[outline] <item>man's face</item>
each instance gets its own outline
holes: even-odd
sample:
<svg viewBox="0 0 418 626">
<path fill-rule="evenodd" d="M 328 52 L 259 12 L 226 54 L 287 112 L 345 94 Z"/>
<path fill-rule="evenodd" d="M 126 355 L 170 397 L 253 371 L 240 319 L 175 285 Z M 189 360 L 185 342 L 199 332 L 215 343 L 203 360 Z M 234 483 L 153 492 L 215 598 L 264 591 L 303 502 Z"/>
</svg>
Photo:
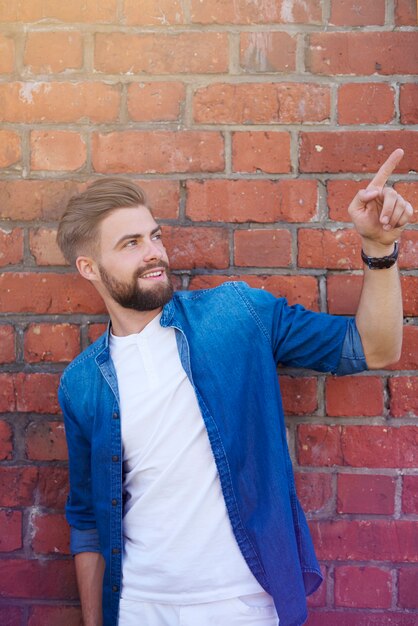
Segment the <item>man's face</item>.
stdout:
<svg viewBox="0 0 418 626">
<path fill-rule="evenodd" d="M 148 209 L 143 206 L 117 209 L 103 220 L 99 228 L 100 248 L 98 267 L 102 286 L 108 296 L 123 307 L 140 311 L 148 311 L 160 308 L 172 298 L 173 290 L 167 254 L 161 240 L 161 230 Z"/>
</svg>

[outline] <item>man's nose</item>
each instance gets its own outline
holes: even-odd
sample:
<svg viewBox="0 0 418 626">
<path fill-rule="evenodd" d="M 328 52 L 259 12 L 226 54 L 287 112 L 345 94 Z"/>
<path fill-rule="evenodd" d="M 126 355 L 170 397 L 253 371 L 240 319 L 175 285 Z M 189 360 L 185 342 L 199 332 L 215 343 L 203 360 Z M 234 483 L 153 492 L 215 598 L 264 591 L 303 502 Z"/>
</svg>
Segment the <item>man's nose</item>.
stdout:
<svg viewBox="0 0 418 626">
<path fill-rule="evenodd" d="M 153 242 L 154 241 L 149 241 L 148 243 L 144 260 L 161 259 L 163 255 L 163 251 L 161 245 L 159 245 Z"/>
</svg>

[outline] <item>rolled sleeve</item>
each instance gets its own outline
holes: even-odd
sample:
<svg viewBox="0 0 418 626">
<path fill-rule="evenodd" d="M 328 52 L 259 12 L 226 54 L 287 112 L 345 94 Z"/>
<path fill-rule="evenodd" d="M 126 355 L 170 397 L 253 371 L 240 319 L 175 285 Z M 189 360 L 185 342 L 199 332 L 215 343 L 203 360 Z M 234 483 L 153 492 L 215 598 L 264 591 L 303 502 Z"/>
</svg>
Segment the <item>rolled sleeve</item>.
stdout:
<svg viewBox="0 0 418 626">
<path fill-rule="evenodd" d="M 361 340 L 361 338 L 356 325 L 355 319 L 351 317 L 348 321 L 339 364 L 334 373 L 338 376 L 353 374 L 369 369 L 368 368 Z"/>
<path fill-rule="evenodd" d="M 70 527 L 70 550 L 72 555 L 78 554 L 84 552 L 101 552 L 100 548 L 98 532 L 96 528 L 83 530 L 78 529 L 74 527 Z"/>
</svg>

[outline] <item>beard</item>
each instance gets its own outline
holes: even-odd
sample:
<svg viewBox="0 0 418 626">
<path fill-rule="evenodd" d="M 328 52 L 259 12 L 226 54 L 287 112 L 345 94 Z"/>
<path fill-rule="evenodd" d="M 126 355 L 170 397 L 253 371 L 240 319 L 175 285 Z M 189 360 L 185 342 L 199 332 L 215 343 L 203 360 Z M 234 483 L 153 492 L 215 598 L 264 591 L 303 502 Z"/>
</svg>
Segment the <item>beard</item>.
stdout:
<svg viewBox="0 0 418 626">
<path fill-rule="evenodd" d="M 131 282 L 122 282 L 110 274 L 103 266 L 99 265 L 99 270 L 102 281 L 110 296 L 122 307 L 139 311 L 150 311 L 164 306 L 172 297 L 174 290 L 168 264 L 162 260 L 157 264 L 149 265 L 138 269 L 133 276 Z M 138 283 L 138 278 L 146 272 L 150 271 L 157 267 L 163 267 L 165 270 L 167 281 L 163 282 L 159 282 L 142 289 Z"/>
</svg>

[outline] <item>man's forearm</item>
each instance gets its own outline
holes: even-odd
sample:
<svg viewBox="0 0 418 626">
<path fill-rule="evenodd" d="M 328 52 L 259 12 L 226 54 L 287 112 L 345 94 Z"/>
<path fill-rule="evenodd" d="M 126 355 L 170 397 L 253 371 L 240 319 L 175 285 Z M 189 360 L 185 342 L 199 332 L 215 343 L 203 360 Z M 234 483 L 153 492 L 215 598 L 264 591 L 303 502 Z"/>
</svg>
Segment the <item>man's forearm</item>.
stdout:
<svg viewBox="0 0 418 626">
<path fill-rule="evenodd" d="M 102 612 L 102 588 L 105 563 L 101 554 L 94 552 L 83 552 L 75 555 L 75 564 L 78 587 L 82 609 L 83 621 L 84 626 L 102 626 L 103 621 Z"/>
<path fill-rule="evenodd" d="M 398 268 L 396 263 L 391 268 L 371 270 L 365 266 L 363 286 L 359 305 L 356 316 L 356 322 L 362 341 L 366 359 L 369 368 L 374 369 L 382 368 L 397 361 L 401 356 L 403 315 L 401 287 Z M 372 242 L 363 242 L 363 248 L 366 255 L 375 257 L 388 255 L 392 252 L 393 246 L 381 246 Z"/>
</svg>

